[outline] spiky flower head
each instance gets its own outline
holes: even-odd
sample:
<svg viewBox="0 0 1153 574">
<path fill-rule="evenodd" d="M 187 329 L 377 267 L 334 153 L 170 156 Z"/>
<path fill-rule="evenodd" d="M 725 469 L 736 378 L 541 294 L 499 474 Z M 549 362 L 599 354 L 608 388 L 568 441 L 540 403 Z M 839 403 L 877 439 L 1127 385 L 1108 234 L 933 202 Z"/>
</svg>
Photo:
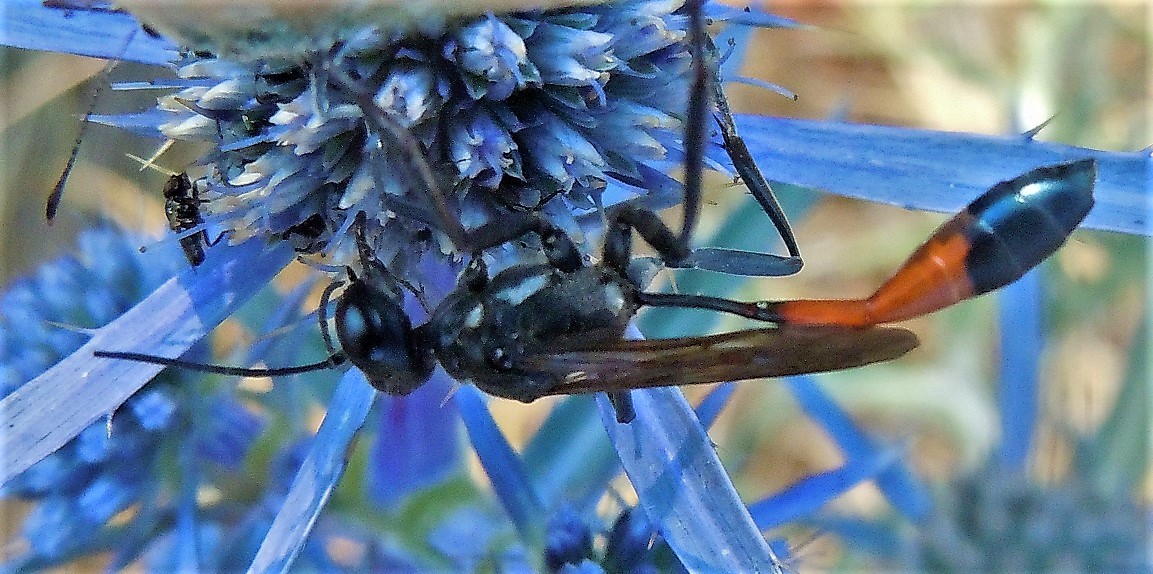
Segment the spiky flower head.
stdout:
<svg viewBox="0 0 1153 574">
<path fill-rule="evenodd" d="M 178 63 L 177 91 L 161 99 L 162 133 L 170 139 L 207 141 L 213 146 L 204 159 L 208 169 L 200 180 L 207 219 L 229 231 L 233 243 L 253 237 L 290 239 L 303 251 L 322 253 L 338 264 L 350 263 L 356 252 L 348 230 L 358 212 L 368 216 L 366 234 L 378 260 L 402 276 L 424 252 L 460 256 L 461 229 L 471 229 L 514 211 L 537 211 L 569 231 L 578 231 L 573 212 L 592 211 L 610 180 L 644 186 L 657 175 L 646 163 L 662 161 L 678 146 L 685 100 L 685 75 L 692 62 L 679 2 L 635 0 L 602 5 L 449 20 L 413 32 L 366 23 L 347 31 L 331 46 L 287 54 L 255 56 L 188 51 Z"/>
</svg>

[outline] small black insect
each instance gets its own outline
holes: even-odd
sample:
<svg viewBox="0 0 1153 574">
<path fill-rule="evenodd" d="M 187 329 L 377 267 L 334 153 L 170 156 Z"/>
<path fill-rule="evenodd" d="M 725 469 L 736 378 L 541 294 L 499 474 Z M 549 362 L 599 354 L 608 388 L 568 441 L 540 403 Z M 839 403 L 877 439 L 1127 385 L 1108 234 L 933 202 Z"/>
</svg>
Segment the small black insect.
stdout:
<svg viewBox="0 0 1153 574">
<path fill-rule="evenodd" d="M 204 221 L 199 208 L 204 201 L 200 199 L 198 190 L 186 173 L 170 175 L 164 186 L 163 193 L 165 200 L 165 214 L 172 232 L 180 234 L 204 225 Z M 210 242 L 206 230 L 201 229 L 194 233 L 182 236 L 179 240 L 186 259 L 194 267 L 199 266 L 205 259 L 205 247 L 210 247 L 219 242 L 221 236 Z"/>
</svg>

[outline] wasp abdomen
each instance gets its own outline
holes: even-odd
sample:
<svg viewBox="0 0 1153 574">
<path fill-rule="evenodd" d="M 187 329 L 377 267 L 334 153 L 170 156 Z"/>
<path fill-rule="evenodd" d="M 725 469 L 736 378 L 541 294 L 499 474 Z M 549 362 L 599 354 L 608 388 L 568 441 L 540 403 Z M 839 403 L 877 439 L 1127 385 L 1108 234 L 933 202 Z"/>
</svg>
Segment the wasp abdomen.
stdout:
<svg viewBox="0 0 1153 574">
<path fill-rule="evenodd" d="M 897 272 L 867 300 L 844 300 L 785 301 L 767 304 L 765 317 L 782 323 L 806 325 L 838 325 L 859 327 L 905 320 L 935 311 L 958 302 L 1002 287 L 1016 280 L 1055 252 L 1087 215 L 1092 206 L 1096 167 L 1095 160 L 1088 159 L 1038 168 L 1011 180 L 998 183 L 941 226 L 906 262 Z"/>
<path fill-rule="evenodd" d="M 1093 205 L 1093 191 L 1096 168 L 1094 160 L 1088 159 L 1075 162 L 1039 168 L 1012 180 L 1000 183 L 972 203 L 966 210 L 974 220 L 966 234 L 971 243 L 966 260 L 966 266 L 974 287 L 974 294 L 981 294 L 1001 287 L 1016 280 L 1056 251 L 1087 215 Z"/>
</svg>

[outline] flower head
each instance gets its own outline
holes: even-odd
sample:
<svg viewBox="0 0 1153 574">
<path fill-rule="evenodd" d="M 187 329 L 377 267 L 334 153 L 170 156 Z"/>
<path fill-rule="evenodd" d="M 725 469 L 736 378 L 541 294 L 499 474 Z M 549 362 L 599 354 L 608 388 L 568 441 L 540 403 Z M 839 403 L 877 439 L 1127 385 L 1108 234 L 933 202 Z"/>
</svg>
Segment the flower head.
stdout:
<svg viewBox="0 0 1153 574">
<path fill-rule="evenodd" d="M 229 230 L 233 242 L 255 237 L 290 239 L 303 250 L 318 251 L 343 265 L 356 253 L 347 231 L 358 211 L 367 214 L 366 234 L 379 261 L 403 276 L 425 251 L 459 257 L 460 233 L 514 211 L 537 210 L 563 228 L 576 231 L 572 210 L 593 208 L 610 180 L 642 181 L 644 162 L 664 160 L 679 138 L 685 105 L 685 75 L 691 61 L 679 2 L 635 1 L 614 4 L 448 21 L 433 30 L 404 34 L 372 24 L 353 30 L 330 48 L 274 58 L 252 58 L 187 51 L 177 64 L 180 90 L 161 99 L 160 108 L 168 118 L 159 128 L 168 139 L 206 141 L 213 146 L 204 159 L 209 171 L 200 178 L 208 221 Z M 317 213 L 324 225 L 302 225 Z"/>
</svg>

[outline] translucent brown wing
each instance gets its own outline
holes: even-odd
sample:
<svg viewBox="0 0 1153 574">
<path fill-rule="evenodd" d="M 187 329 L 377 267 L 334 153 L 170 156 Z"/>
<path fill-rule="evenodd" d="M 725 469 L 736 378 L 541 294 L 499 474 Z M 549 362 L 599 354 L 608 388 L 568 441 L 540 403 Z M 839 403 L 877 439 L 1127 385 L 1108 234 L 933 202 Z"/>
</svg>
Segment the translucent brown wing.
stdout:
<svg viewBox="0 0 1153 574">
<path fill-rule="evenodd" d="M 709 383 L 839 370 L 893 359 L 903 355 L 918 345 L 918 339 L 911 331 L 898 328 L 783 327 L 741 331 L 709 336 L 651 340 L 614 340 L 594 338 L 550 353 L 525 357 L 517 366 L 525 370 L 548 373 L 564 381 L 544 394 L 574 394 L 665 386 Z"/>
</svg>

